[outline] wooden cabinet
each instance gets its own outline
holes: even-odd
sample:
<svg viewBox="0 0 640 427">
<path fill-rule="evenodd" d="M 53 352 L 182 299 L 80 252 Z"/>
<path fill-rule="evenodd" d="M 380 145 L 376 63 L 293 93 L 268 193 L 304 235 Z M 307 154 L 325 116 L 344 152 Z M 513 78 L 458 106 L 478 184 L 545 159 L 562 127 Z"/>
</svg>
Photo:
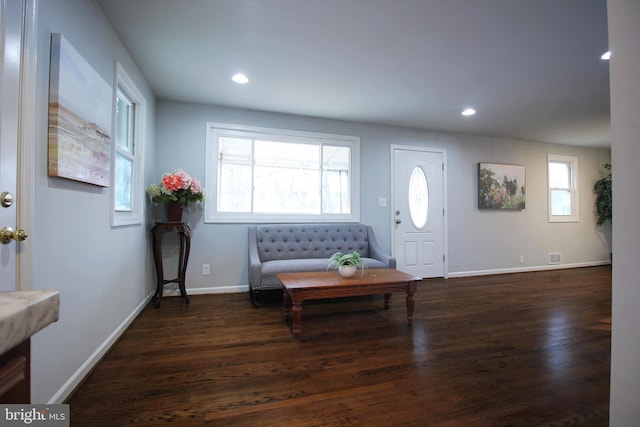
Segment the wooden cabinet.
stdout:
<svg viewBox="0 0 640 427">
<path fill-rule="evenodd" d="M 27 339 L 0 356 L 0 403 L 5 404 L 19 404 L 30 403 L 30 339 Z"/>
<path fill-rule="evenodd" d="M 52 290 L 28 290 L 30 291 L 0 292 L 0 403 L 9 404 L 19 404 L 30 403 L 30 384 L 31 380 L 30 363 L 30 337 L 48 325 L 58 320 L 60 307 L 59 300 L 59 292 Z"/>
</svg>

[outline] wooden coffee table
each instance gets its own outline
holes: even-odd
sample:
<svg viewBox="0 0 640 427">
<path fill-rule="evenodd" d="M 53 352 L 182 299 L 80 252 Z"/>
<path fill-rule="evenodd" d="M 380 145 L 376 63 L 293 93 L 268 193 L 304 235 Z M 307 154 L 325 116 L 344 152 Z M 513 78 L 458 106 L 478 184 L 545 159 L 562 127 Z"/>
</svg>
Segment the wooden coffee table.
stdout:
<svg viewBox="0 0 640 427">
<path fill-rule="evenodd" d="M 407 320 L 410 325 L 413 317 L 414 302 L 413 296 L 417 288 L 417 283 L 421 278 L 393 269 L 370 269 L 365 271 L 364 275 L 360 276 L 358 271 L 352 278 L 342 278 L 337 271 L 284 273 L 276 275 L 284 286 L 284 302 L 285 318 L 290 319 L 293 312 L 293 335 L 299 338 L 301 331 L 302 303 L 306 300 L 384 294 L 384 307 L 388 310 L 391 293 L 396 292 L 406 292 Z"/>
</svg>

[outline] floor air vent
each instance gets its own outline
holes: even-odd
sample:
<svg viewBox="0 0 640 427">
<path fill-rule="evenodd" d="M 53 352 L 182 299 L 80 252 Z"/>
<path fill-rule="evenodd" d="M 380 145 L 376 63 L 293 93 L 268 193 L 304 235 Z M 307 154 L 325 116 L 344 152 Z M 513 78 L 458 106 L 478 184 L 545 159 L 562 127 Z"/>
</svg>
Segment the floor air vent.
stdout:
<svg viewBox="0 0 640 427">
<path fill-rule="evenodd" d="M 560 253 L 549 253 L 549 264 L 561 264 L 562 262 L 562 254 Z"/>
</svg>

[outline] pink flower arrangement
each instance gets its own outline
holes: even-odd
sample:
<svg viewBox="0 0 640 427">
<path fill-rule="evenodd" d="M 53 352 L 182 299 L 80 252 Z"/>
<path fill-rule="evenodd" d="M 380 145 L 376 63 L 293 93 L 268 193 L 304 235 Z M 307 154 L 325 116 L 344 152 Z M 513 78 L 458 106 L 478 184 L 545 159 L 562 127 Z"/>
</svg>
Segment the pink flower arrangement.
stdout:
<svg viewBox="0 0 640 427">
<path fill-rule="evenodd" d="M 151 197 L 153 203 L 160 203 L 175 202 L 180 203 L 184 208 L 193 203 L 202 202 L 204 199 L 204 194 L 199 180 L 191 176 L 181 169 L 177 169 L 173 172 L 164 174 L 160 184 L 151 184 L 148 189 L 148 192 Z"/>
</svg>

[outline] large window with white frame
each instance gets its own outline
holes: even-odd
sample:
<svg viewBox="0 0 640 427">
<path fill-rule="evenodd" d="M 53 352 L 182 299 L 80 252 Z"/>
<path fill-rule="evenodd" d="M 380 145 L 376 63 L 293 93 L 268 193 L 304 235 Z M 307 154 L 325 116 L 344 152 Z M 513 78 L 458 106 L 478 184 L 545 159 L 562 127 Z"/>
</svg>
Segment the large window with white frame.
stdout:
<svg viewBox="0 0 640 427">
<path fill-rule="evenodd" d="M 548 214 L 549 222 L 578 222 L 579 218 L 578 201 L 578 157 L 556 155 L 548 154 L 548 204 L 549 210 Z"/>
<path fill-rule="evenodd" d="M 205 222 L 270 222 L 359 221 L 359 137 L 214 123 L 207 123 L 205 187 L 208 193 L 205 205 Z"/>
<path fill-rule="evenodd" d="M 114 141 L 112 177 L 112 209 L 111 222 L 112 226 L 142 224 L 145 191 L 143 180 L 144 156 L 144 122 L 146 102 L 141 93 L 121 65 L 117 63 L 116 68 L 114 127 Z"/>
</svg>

